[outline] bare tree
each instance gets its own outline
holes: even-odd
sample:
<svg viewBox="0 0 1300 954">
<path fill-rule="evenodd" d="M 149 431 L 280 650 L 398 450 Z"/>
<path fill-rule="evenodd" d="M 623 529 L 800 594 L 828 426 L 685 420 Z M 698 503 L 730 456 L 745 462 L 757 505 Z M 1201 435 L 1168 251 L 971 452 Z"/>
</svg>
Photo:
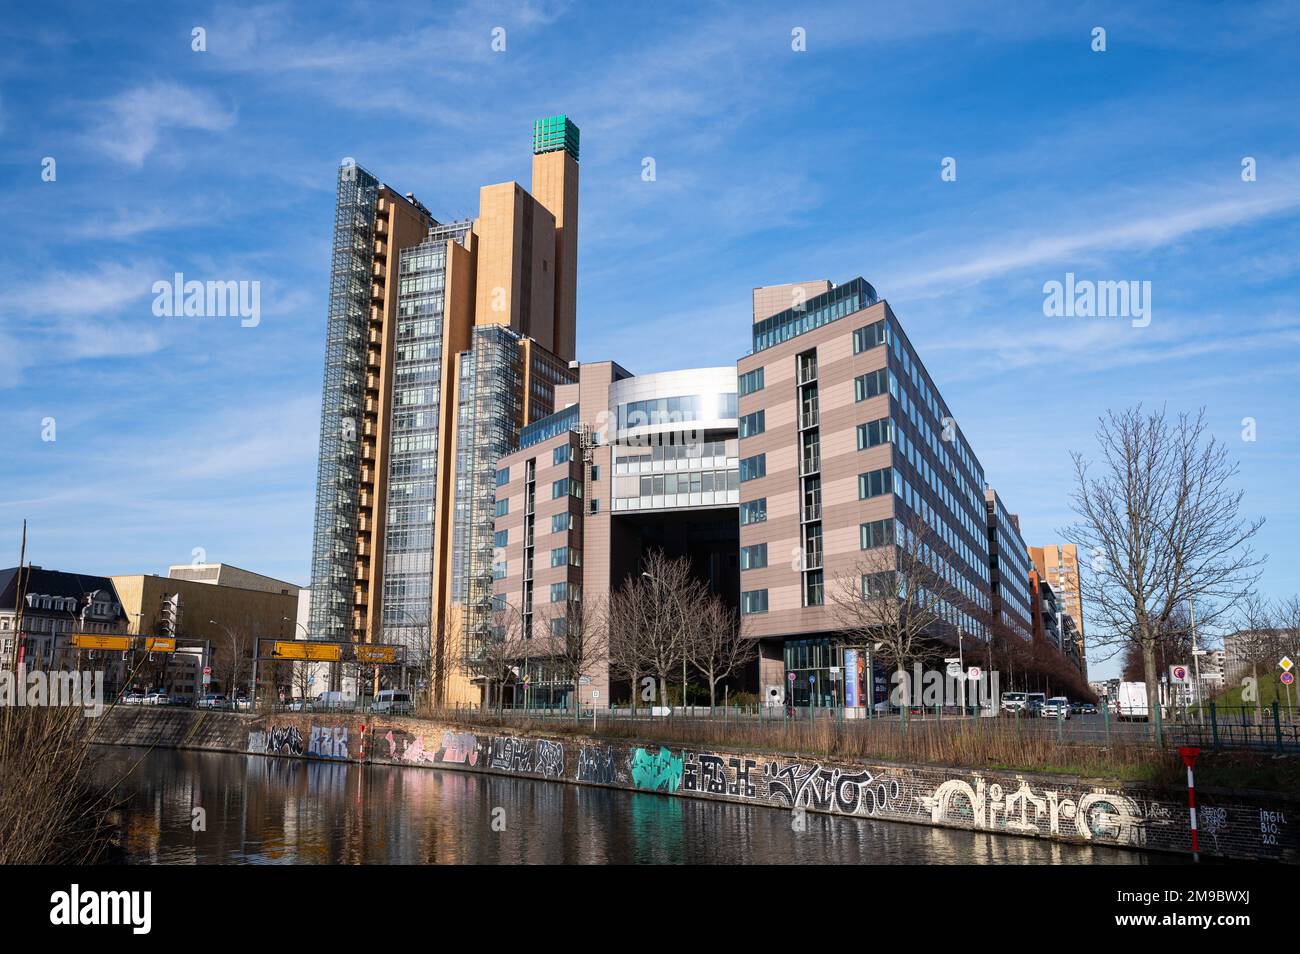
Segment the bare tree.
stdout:
<svg viewBox="0 0 1300 954">
<path fill-rule="evenodd" d="M 742 618 L 716 595 L 707 598 L 694 624 L 690 629 L 686 650 L 687 660 L 706 680 L 709 686 L 710 708 L 716 707 L 716 688 L 719 683 L 741 670 L 757 657 L 757 642 L 743 633 Z"/>
<path fill-rule="evenodd" d="M 573 686 L 572 698 L 575 715 L 580 711 L 580 686 L 584 678 L 588 677 L 608 658 L 609 640 L 606 601 L 585 602 L 581 599 L 571 598 L 549 606 L 537 616 L 540 629 L 534 633 L 532 655 L 542 655 L 550 661 L 558 675 Z"/>
<path fill-rule="evenodd" d="M 837 576 L 831 589 L 833 613 L 841 630 L 852 640 L 874 646 L 876 654 L 885 661 L 894 663 L 901 686 L 905 686 L 909 664 L 927 654 L 943 634 L 956 628 L 949 623 L 950 613 L 965 602 L 936 551 L 936 540 L 928 524 L 913 515 L 900 521 L 895 545 L 868 552 L 855 565 L 853 572 Z"/>
<path fill-rule="evenodd" d="M 518 609 L 507 602 L 495 603 L 487 618 L 487 624 L 469 651 L 467 661 L 471 673 L 485 681 L 485 707 L 493 702 L 495 689 L 495 705 L 499 713 L 503 705 L 504 688 L 511 678 L 518 676 L 519 664 L 530 652 L 528 641 L 524 637 L 523 619 Z"/>
<path fill-rule="evenodd" d="M 628 582 L 635 593 L 634 607 L 643 672 L 656 677 L 661 704 L 668 705 L 667 685 L 670 678 L 682 669 L 687 645 L 691 639 L 691 630 L 706 599 L 705 586 L 693 577 L 689 560 L 684 557 L 668 558 L 662 550 L 652 550 L 645 557 L 641 576 Z M 683 685 L 683 706 L 687 686 Z"/>
<path fill-rule="evenodd" d="M 1139 406 L 1101 417 L 1096 434 L 1101 457 L 1096 463 L 1075 452 L 1076 487 L 1072 506 L 1079 519 L 1064 534 L 1093 555 L 1092 572 L 1084 577 L 1082 590 L 1101 626 L 1094 628 L 1093 643 L 1118 647 L 1129 641 L 1136 643 L 1142 656 L 1149 711 L 1158 713 L 1157 647 L 1178 607 L 1194 603 L 1199 625 L 1208 625 L 1245 594 L 1258 577 L 1263 561 L 1252 552 L 1250 542 L 1264 521 L 1241 518 L 1242 491 L 1230 487 L 1239 470 L 1221 443 L 1207 433 L 1204 411 L 1170 420 L 1163 409 L 1147 413 Z M 1151 732 L 1157 733 L 1157 719 L 1151 720 Z"/>
</svg>

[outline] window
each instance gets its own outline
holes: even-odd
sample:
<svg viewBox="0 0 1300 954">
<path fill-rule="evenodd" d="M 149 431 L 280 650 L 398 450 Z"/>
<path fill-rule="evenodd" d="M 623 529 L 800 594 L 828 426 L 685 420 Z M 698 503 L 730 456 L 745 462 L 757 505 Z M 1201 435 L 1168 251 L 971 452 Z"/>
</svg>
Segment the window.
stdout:
<svg viewBox="0 0 1300 954">
<path fill-rule="evenodd" d="M 582 487 L 580 482 L 568 478 L 564 478 L 553 482 L 552 487 L 552 499 L 556 499 L 568 495 L 579 498 L 582 498 Z"/>
<path fill-rule="evenodd" d="M 557 465 L 565 463 L 570 460 L 570 445 L 566 443 L 556 447 L 553 451 L 553 465 Z"/>
<path fill-rule="evenodd" d="M 758 590 L 741 592 L 741 609 L 744 614 L 765 613 L 768 609 L 768 592 L 765 588 Z"/>
<path fill-rule="evenodd" d="M 498 549 L 504 549 L 508 544 L 508 530 L 494 532 L 494 547 Z"/>
<path fill-rule="evenodd" d="M 549 620 L 549 624 L 550 632 L 553 637 L 565 637 L 568 633 L 568 620 L 562 617 Z"/>
<path fill-rule="evenodd" d="M 890 390 L 889 386 L 890 382 L 888 370 L 884 368 L 855 377 L 854 381 L 855 393 L 855 401 L 862 401 L 885 393 Z"/>
<path fill-rule="evenodd" d="M 867 499 L 886 494 L 891 492 L 892 488 L 891 478 L 893 473 L 889 467 L 859 475 L 859 499 Z"/>
<path fill-rule="evenodd" d="M 496 486 L 501 487 L 509 482 L 509 467 L 505 468 L 499 469 L 496 472 Z"/>
<path fill-rule="evenodd" d="M 492 570 L 493 580 L 499 580 L 504 579 L 507 575 L 507 571 L 508 561 L 503 560 L 494 562 Z"/>
<path fill-rule="evenodd" d="M 872 324 L 853 331 L 853 350 L 855 354 L 860 353 L 888 342 L 889 338 L 885 320 L 882 319 Z"/>
<path fill-rule="evenodd" d="M 572 529 L 573 524 L 572 515 L 566 512 L 553 515 L 551 525 L 551 532 L 554 533 L 566 532 Z"/>
<path fill-rule="evenodd" d="M 890 442 L 892 438 L 892 423 L 887 417 L 857 426 L 857 437 L 858 449 L 862 450 Z"/>
<path fill-rule="evenodd" d="M 738 437 L 744 438 L 763 433 L 765 429 L 765 413 L 763 409 L 739 418 L 738 426 Z"/>
<path fill-rule="evenodd" d="M 860 525 L 860 548 L 866 550 L 888 545 L 894 542 L 893 519 L 884 519 Z"/>
<path fill-rule="evenodd" d="M 892 596 L 897 596 L 896 584 L 894 571 L 883 571 L 875 573 L 864 574 L 862 578 L 862 591 L 864 599 L 877 599 Z"/>
<path fill-rule="evenodd" d="M 590 471 L 590 479 L 594 482 L 599 481 L 600 477 L 599 469 L 599 465 L 592 465 Z"/>
<path fill-rule="evenodd" d="M 592 498 L 590 502 L 590 513 L 595 514 L 599 513 L 600 500 L 596 498 Z"/>
<path fill-rule="evenodd" d="M 568 547 L 552 548 L 551 555 L 551 567 L 568 566 L 581 566 L 581 552 L 574 548 Z"/>
<path fill-rule="evenodd" d="M 753 501 L 742 502 L 739 508 L 740 522 L 742 526 L 766 521 L 766 498 L 761 498 Z"/>
<path fill-rule="evenodd" d="M 768 547 L 766 543 L 742 547 L 740 551 L 740 569 L 745 570 L 763 568 L 768 565 L 768 558 L 767 553 Z"/>
<path fill-rule="evenodd" d="M 554 603 L 567 601 L 568 596 L 568 586 L 567 582 L 558 582 L 550 584 L 550 602 Z"/>
<path fill-rule="evenodd" d="M 810 571 L 806 574 L 804 585 L 804 606 L 812 607 L 824 605 L 824 586 L 823 571 L 819 569 Z"/>
<path fill-rule="evenodd" d="M 739 480 L 742 482 L 766 476 L 766 464 L 765 453 L 739 460 Z"/>
<path fill-rule="evenodd" d="M 761 367 L 740 375 L 738 379 L 738 394 L 742 396 L 764 389 L 764 369 Z"/>
<path fill-rule="evenodd" d="M 496 500 L 495 514 L 498 518 L 509 513 L 509 497 Z"/>
</svg>

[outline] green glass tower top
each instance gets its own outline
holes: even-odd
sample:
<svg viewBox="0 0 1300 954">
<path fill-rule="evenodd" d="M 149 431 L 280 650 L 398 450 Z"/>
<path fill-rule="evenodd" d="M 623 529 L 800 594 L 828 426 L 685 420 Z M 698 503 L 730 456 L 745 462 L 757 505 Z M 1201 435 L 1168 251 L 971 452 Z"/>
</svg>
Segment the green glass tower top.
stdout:
<svg viewBox="0 0 1300 954">
<path fill-rule="evenodd" d="M 557 115 L 537 120 L 534 129 L 534 154 L 565 150 L 577 161 L 579 157 L 579 128 L 565 115 Z"/>
</svg>

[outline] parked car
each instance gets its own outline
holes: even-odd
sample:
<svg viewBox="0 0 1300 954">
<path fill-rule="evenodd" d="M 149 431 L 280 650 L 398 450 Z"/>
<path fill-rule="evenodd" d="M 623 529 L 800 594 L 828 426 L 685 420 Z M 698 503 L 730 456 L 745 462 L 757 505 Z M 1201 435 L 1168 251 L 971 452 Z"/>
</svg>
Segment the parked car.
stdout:
<svg viewBox="0 0 1300 954">
<path fill-rule="evenodd" d="M 143 705 L 158 706 L 165 706 L 171 704 L 171 700 L 167 693 L 160 691 L 153 691 L 144 696 Z"/>
<path fill-rule="evenodd" d="M 231 708 L 238 711 L 251 711 L 252 707 L 252 702 L 250 697 L 244 696 L 238 696 L 233 702 Z"/>
<path fill-rule="evenodd" d="M 1053 697 L 1046 700 L 1039 710 L 1040 716 L 1044 718 L 1069 719 L 1071 715 L 1071 707 L 1069 701 L 1066 697 Z"/>
<path fill-rule="evenodd" d="M 402 715 L 408 715 L 413 713 L 414 707 L 410 693 L 403 690 L 384 689 L 379 691 L 371 708 L 372 712 Z"/>
<path fill-rule="evenodd" d="M 207 709 L 224 709 L 229 707 L 228 698 L 223 694 L 205 694 L 199 698 L 196 704 L 196 708 Z"/>
<path fill-rule="evenodd" d="M 144 704 L 145 698 L 143 694 L 133 691 L 123 694 L 121 702 L 125 705 L 140 705 Z"/>
<path fill-rule="evenodd" d="M 1026 697 L 1026 693 L 1020 692 L 1008 692 L 1001 695 L 1001 710 L 1005 713 L 1014 715 L 1018 715 L 1025 706 Z"/>
<path fill-rule="evenodd" d="M 1036 716 L 1041 714 L 1041 709 L 1046 703 L 1047 699 L 1044 693 L 1027 693 L 1025 706 L 1026 714 Z"/>
<path fill-rule="evenodd" d="M 1083 715 L 1098 715 L 1098 708 L 1096 704 L 1088 702 L 1082 702 L 1077 704 L 1077 713 Z"/>
</svg>

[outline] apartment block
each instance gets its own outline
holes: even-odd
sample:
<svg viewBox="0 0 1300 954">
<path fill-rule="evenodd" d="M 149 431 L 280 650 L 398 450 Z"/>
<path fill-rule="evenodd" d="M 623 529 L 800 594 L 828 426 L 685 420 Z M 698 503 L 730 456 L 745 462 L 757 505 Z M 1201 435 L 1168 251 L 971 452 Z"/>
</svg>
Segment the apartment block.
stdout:
<svg viewBox="0 0 1300 954">
<path fill-rule="evenodd" d="M 497 611 L 518 614 L 520 630 L 539 647 L 519 669 L 528 675 L 529 704 L 571 705 L 575 690 L 584 702 L 611 699 L 611 677 L 602 662 L 579 687 L 565 681 L 545 652 L 545 636 L 559 636 L 574 614 L 570 604 L 600 605 L 614 588 L 643 571 L 643 560 L 650 550 L 688 559 L 697 577 L 734 607 L 738 590 L 737 508 L 740 496 L 735 368 L 704 368 L 634 376 L 615 362 L 583 363 L 575 383 L 556 387 L 556 412 L 522 429 L 517 449 L 501 457 L 496 470 L 494 598 Z M 517 685 L 506 688 L 507 702 L 523 702 Z"/>
<path fill-rule="evenodd" d="M 1034 632 L 1034 613 L 1032 596 L 1029 590 L 1031 565 L 1025 543 L 1020 533 L 1018 517 L 1008 512 L 1000 497 L 992 487 L 986 487 L 984 495 L 988 522 L 988 539 L 990 570 L 991 617 L 994 627 L 1025 640 L 1032 640 Z"/>
<path fill-rule="evenodd" d="M 821 281 L 754 290 L 753 351 L 738 361 L 738 428 L 740 467 L 750 478 L 740 482 L 741 607 L 749 633 L 760 641 L 760 682 L 768 702 L 788 697 L 795 705 L 832 705 L 846 701 L 839 675 L 865 660 L 864 673 L 874 672 L 870 646 L 846 646 L 829 594 L 833 586 L 875 594 L 893 578 L 895 555 L 909 533 L 921 531 L 958 595 L 944 609 L 945 625 L 935 636 L 956 645 L 957 634 L 986 640 L 991 603 L 989 541 L 983 469 L 892 310 L 861 277 L 835 287 Z M 859 706 L 881 696 L 882 684 L 872 676 L 872 690 L 855 694 Z"/>
<path fill-rule="evenodd" d="M 513 182 L 483 186 L 478 217 L 442 223 L 411 195 L 402 196 L 352 162 L 339 171 L 313 551 L 310 633 L 313 638 L 403 644 L 419 669 L 434 673 L 430 685 L 417 687 L 439 702 L 473 701 L 463 662 L 481 628 L 491 589 L 492 519 L 490 505 L 496 458 L 516 445 L 520 428 L 553 412 L 555 386 L 570 381 L 576 333 L 578 129 L 567 117 L 541 119 L 534 125 L 533 193 Z"/>
<path fill-rule="evenodd" d="M 1062 611 L 1072 617 L 1074 652 L 1086 679 L 1085 627 L 1082 604 L 1080 567 L 1076 544 L 1057 544 L 1048 546 L 1028 548 L 1029 557 L 1040 578 L 1050 582 L 1057 597 L 1061 602 Z"/>
</svg>

